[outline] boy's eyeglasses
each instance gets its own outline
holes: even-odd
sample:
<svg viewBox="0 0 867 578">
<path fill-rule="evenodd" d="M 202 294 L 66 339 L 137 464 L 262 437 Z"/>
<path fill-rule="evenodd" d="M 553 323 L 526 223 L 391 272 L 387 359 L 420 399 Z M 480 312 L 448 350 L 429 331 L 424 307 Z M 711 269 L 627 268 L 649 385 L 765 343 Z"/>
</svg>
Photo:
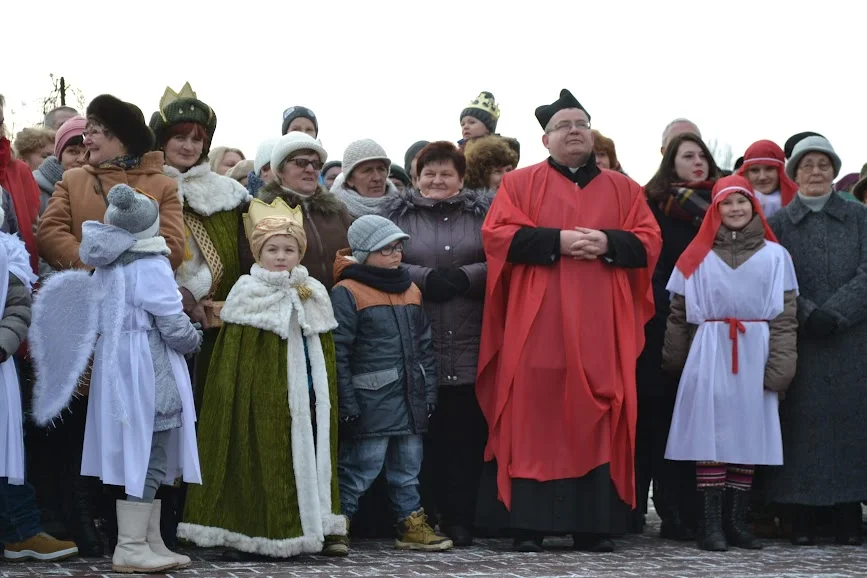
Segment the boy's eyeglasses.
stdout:
<svg viewBox="0 0 867 578">
<path fill-rule="evenodd" d="M 381 255 L 386 256 L 391 256 L 395 251 L 399 253 L 403 253 L 404 249 L 404 242 L 399 242 L 394 245 L 391 245 L 384 247 L 378 251 Z"/>
</svg>

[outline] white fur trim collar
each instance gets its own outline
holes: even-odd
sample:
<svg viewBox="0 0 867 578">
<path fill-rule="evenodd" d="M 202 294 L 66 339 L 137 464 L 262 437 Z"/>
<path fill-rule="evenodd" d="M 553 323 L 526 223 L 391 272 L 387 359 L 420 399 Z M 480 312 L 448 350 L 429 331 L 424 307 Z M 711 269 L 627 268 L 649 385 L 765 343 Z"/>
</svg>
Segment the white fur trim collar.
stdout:
<svg viewBox="0 0 867 578">
<path fill-rule="evenodd" d="M 307 336 L 329 332 L 337 327 L 328 292 L 321 283 L 309 276 L 307 269 L 299 264 L 290 272 L 271 272 L 254 263 L 250 275 L 243 275 L 231 290 L 221 314 L 221 319 L 225 322 L 255 327 L 275 333 L 284 339 L 290 338 L 293 312 L 297 312 L 297 322 Z M 298 292 L 298 287 L 306 287 L 313 294 L 308 298 L 302 300 Z"/>
<path fill-rule="evenodd" d="M 186 172 L 182 173 L 173 167 L 166 165 L 162 168 L 164 173 L 178 182 L 178 191 L 181 202 L 185 203 L 197 213 L 203 216 L 209 216 L 218 212 L 234 209 L 243 203 L 253 200 L 247 189 L 236 180 L 214 173 L 206 162 L 191 168 Z"/>
</svg>

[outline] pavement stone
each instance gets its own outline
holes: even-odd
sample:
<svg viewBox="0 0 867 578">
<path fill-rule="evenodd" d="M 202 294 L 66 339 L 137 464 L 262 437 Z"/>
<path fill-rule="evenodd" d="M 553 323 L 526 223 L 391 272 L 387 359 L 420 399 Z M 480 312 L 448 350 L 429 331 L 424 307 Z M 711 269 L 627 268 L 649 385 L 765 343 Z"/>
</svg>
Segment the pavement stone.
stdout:
<svg viewBox="0 0 867 578">
<path fill-rule="evenodd" d="M 221 562 L 219 550 L 181 549 L 193 559 L 192 567 L 165 575 L 174 578 L 244 578 L 293 577 L 346 578 L 384 577 L 391 578 L 449 577 L 472 578 L 582 578 L 586 577 L 619 578 L 705 578 L 709 577 L 780 578 L 850 578 L 867 576 L 867 547 L 842 547 L 827 543 L 812 547 L 793 547 L 786 541 L 769 541 L 762 551 L 733 550 L 723 553 L 711 553 L 698 550 L 693 543 L 679 543 L 658 538 L 659 520 L 652 515 L 644 534 L 628 536 L 617 541 L 617 552 L 609 554 L 591 554 L 572 551 L 569 539 L 546 539 L 547 552 L 540 554 L 512 553 L 509 541 L 496 539 L 478 540 L 474 547 L 442 553 L 397 552 L 390 541 L 353 541 L 350 557 L 340 559 L 309 556 L 283 561 L 262 561 L 238 563 Z M 0 563 L 0 578 L 21 578 L 58 576 L 125 576 L 111 573 L 110 557 L 99 559 L 74 559 L 58 563 Z"/>
</svg>

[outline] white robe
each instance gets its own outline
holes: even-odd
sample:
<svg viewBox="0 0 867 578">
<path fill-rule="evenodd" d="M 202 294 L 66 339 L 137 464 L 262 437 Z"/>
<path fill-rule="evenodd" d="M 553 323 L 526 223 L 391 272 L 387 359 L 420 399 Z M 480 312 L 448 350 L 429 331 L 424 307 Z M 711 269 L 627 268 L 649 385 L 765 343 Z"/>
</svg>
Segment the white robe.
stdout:
<svg viewBox="0 0 867 578">
<path fill-rule="evenodd" d="M 152 358 L 146 332 L 153 328 L 152 317 L 182 313 L 181 298 L 168 261 L 163 257 L 152 257 L 135 261 L 121 269 L 125 284 L 121 332 L 116 354 L 112 360 L 105 360 L 108 345 L 102 334 L 110 331 L 106 325 L 111 322 L 111 305 L 104 302 L 101 307 L 100 334 L 95 351 L 88 406 L 81 474 L 98 477 L 106 484 L 124 486 L 127 495 L 142 497 L 150 455 L 155 413 L 155 379 Z M 166 480 L 171 481 L 182 475 L 187 483 L 201 483 L 195 428 L 196 418 L 189 372 L 183 356 L 168 348 L 172 369 L 182 402 L 182 427 L 171 430 Z M 117 270 L 98 268 L 94 274 L 97 282 L 111 284 L 110 276 Z"/>
<path fill-rule="evenodd" d="M 19 383 L 14 360 L 10 351 L 9 357 L 0 366 L 0 447 L 4 453 L 0 457 L 0 477 L 5 477 L 11 485 L 23 485 L 25 475 L 22 418 L 22 409 Z M 5 312 L 5 305 L 8 293 L 9 275 L 15 275 L 29 289 L 36 279 L 30 268 L 29 257 L 23 243 L 18 237 L 5 233 L 0 233 L 0 319 Z"/>
<path fill-rule="evenodd" d="M 678 269 L 674 270 L 667 287 L 668 291 L 685 296 L 687 322 L 699 326 L 691 346 L 679 386 L 665 456 L 668 460 L 705 461 L 749 465 L 781 465 L 783 461 L 782 443 L 778 409 L 778 394 L 764 389 L 764 374 L 769 352 L 769 321 L 784 311 L 784 291 L 798 290 L 794 267 L 787 251 L 776 243 L 766 241 L 764 246 L 736 269 L 732 269 L 711 250 L 689 279 L 685 279 Z M 734 318 L 742 321 L 745 331 L 737 333 L 739 373 L 733 373 L 733 344 L 728 323 L 715 320 Z"/>
</svg>

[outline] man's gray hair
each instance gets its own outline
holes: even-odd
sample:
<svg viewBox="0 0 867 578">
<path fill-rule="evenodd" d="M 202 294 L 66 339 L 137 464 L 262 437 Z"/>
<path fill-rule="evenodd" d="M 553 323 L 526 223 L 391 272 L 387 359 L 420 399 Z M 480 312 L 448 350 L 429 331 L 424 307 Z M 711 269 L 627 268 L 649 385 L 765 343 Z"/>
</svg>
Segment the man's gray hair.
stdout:
<svg viewBox="0 0 867 578">
<path fill-rule="evenodd" d="M 79 114 L 76 109 L 68 106 L 60 106 L 56 107 L 47 113 L 44 118 L 43 125 L 48 128 L 53 128 L 54 121 L 57 113 L 62 111 L 71 113 L 75 115 Z"/>
<path fill-rule="evenodd" d="M 667 125 L 664 130 L 662 134 L 662 145 L 664 148 L 668 141 L 670 132 L 674 125 L 682 123 L 689 124 L 695 129 L 694 133 L 701 139 L 701 134 L 699 129 L 696 124 L 692 121 L 686 118 L 676 118 Z"/>
</svg>

